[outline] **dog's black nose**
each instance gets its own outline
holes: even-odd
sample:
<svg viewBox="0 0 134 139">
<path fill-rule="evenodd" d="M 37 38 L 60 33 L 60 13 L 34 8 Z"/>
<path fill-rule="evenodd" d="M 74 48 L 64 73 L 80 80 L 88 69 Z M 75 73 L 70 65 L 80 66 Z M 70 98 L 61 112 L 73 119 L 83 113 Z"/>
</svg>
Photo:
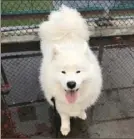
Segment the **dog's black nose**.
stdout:
<svg viewBox="0 0 134 139">
<path fill-rule="evenodd" d="M 77 83 L 73 81 L 69 81 L 68 83 L 67 81 L 67 87 L 71 89 L 75 88 L 76 84 Z"/>
</svg>

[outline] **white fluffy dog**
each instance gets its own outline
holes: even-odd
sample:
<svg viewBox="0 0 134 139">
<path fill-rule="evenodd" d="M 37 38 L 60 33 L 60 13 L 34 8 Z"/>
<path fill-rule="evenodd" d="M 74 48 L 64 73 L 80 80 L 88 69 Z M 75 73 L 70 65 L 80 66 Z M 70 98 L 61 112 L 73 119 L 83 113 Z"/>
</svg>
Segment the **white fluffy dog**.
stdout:
<svg viewBox="0 0 134 139">
<path fill-rule="evenodd" d="M 87 116 L 85 110 L 96 102 L 101 92 L 102 84 L 102 78 L 101 69 L 98 61 L 94 54 L 89 47 L 88 44 L 90 33 L 88 29 L 88 26 L 85 21 L 77 10 L 64 6 L 62 6 L 58 11 L 54 11 L 48 16 L 48 21 L 44 22 L 40 25 L 39 31 L 39 35 L 41 40 L 41 49 L 43 56 L 40 72 L 40 79 L 41 87 L 43 91 L 48 102 L 52 105 L 51 98 L 54 97 L 56 101 L 56 107 L 59 114 L 61 118 L 61 133 L 66 136 L 70 131 L 70 117 L 78 117 L 84 120 Z"/>
</svg>

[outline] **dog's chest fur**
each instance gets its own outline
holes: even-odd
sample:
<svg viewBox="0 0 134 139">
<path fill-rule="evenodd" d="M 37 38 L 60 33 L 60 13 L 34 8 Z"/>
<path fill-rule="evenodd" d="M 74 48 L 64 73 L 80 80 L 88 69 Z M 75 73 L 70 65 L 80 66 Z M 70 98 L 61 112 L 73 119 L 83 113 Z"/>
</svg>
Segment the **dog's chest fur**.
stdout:
<svg viewBox="0 0 134 139">
<path fill-rule="evenodd" d="M 80 104 L 80 103 L 73 104 L 69 104 L 57 102 L 56 105 L 56 107 L 59 113 L 64 113 L 70 116 L 71 117 L 77 117 L 83 109 L 84 111 L 88 105 L 89 104 L 85 104 L 84 102 Z"/>
</svg>

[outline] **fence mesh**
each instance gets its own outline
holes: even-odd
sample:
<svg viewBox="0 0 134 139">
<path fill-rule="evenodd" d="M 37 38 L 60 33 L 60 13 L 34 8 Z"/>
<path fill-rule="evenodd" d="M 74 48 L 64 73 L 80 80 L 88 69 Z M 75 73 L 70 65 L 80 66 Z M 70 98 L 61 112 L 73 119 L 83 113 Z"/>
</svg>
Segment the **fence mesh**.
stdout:
<svg viewBox="0 0 134 139">
<path fill-rule="evenodd" d="M 2 32 L 2 36 L 15 35 L 19 35 L 32 34 L 37 32 L 38 24 L 42 21 L 46 20 L 47 19 L 47 15 L 53 10 L 57 9 L 63 4 L 75 8 L 77 8 L 85 17 L 90 26 L 98 28 L 107 27 L 125 27 L 127 28 L 134 25 L 134 1 L 132 0 L 127 0 L 129 1 L 123 0 L 105 0 L 101 1 L 95 0 L 81 0 L 83 1 L 77 0 L 70 0 L 72 1 L 64 0 L 22 0 L 4 0 L 1 2 L 2 14 L 2 26 L 1 30 Z"/>
<path fill-rule="evenodd" d="M 104 76 L 103 74 L 104 80 L 104 89 L 117 88 L 119 89 L 133 86 L 134 84 L 134 74 L 133 70 L 134 62 L 134 49 L 129 47 L 127 48 L 121 49 L 117 47 L 117 48 L 108 49 L 104 49 L 102 65 L 103 67 L 104 72 L 103 70 Z"/>
<path fill-rule="evenodd" d="M 10 93 L 6 96 L 6 100 L 8 104 L 9 105 L 28 102 L 32 102 L 43 99 L 43 93 L 41 92 L 38 78 L 39 76 L 39 72 L 41 56 L 39 52 L 34 52 L 20 53 L 16 52 L 18 53 L 14 53 L 4 54 L 2 56 L 2 61 L 3 67 L 10 83 L 12 87 Z M 103 90 L 121 89 L 134 87 L 134 74 L 133 70 L 134 60 L 134 48 L 129 46 L 125 48 L 120 48 L 121 45 L 114 45 L 114 48 L 107 48 L 108 46 L 105 48 L 102 57 L 102 63 L 103 71 L 104 85 Z M 97 57 L 98 55 L 99 49 L 95 51 L 94 51 Z"/>
<path fill-rule="evenodd" d="M 20 53 L 4 54 L 4 57 L 10 58 L 8 59 L 3 59 L 2 61 L 3 67 L 10 83 L 12 87 L 9 95 L 7 95 L 6 99 L 8 104 L 10 105 L 15 104 L 29 102 L 33 102 L 37 100 L 43 99 L 43 97 L 40 89 L 38 77 L 39 77 L 39 71 L 41 56 L 35 55 L 38 53 L 27 52 L 29 53 Z M 32 57 L 31 55 L 32 53 Z"/>
</svg>

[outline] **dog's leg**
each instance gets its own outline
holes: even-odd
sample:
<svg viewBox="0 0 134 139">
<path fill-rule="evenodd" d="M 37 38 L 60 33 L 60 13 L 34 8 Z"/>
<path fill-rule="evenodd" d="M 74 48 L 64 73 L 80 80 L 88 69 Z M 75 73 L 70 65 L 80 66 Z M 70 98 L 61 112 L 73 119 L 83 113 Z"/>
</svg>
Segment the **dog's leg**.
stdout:
<svg viewBox="0 0 134 139">
<path fill-rule="evenodd" d="M 60 114 L 61 120 L 61 126 L 60 130 L 62 134 L 62 135 L 66 136 L 70 131 L 70 117 L 69 116 L 64 114 Z"/>
<path fill-rule="evenodd" d="M 87 117 L 87 115 L 85 111 L 83 111 L 85 110 L 81 111 L 78 117 L 83 120 L 85 120 Z"/>
</svg>

